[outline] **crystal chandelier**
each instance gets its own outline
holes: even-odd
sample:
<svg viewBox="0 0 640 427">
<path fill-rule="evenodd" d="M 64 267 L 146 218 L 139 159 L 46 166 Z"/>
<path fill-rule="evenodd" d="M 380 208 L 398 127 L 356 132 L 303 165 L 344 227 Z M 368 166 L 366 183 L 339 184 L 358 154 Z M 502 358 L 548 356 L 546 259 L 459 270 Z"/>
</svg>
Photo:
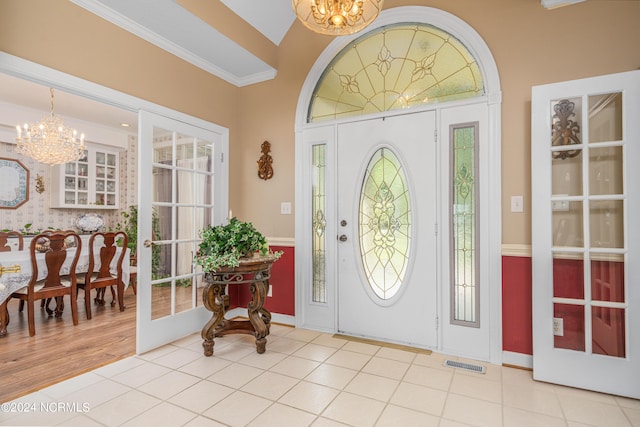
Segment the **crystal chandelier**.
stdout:
<svg viewBox="0 0 640 427">
<path fill-rule="evenodd" d="M 81 157 L 85 149 L 84 142 L 84 133 L 77 137 L 77 131 L 74 129 L 65 128 L 61 119 L 54 116 L 54 95 L 52 87 L 51 90 L 50 116 L 46 116 L 38 123 L 26 124 L 22 127 L 16 125 L 17 133 L 17 146 L 16 151 L 21 154 L 25 155 L 34 159 L 39 162 L 51 165 L 61 164 L 77 160 Z"/>
<path fill-rule="evenodd" d="M 329 35 L 343 35 L 356 33 L 370 24 L 376 19 L 382 8 L 383 0 L 292 0 L 292 5 L 297 18 L 308 28 L 317 33 Z"/>
</svg>

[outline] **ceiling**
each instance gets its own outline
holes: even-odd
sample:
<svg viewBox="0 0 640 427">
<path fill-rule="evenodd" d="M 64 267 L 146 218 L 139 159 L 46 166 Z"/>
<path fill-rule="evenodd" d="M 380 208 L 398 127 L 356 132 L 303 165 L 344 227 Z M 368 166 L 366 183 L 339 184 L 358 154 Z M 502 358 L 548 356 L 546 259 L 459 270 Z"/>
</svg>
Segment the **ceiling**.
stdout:
<svg viewBox="0 0 640 427">
<path fill-rule="evenodd" d="M 177 3 L 179 0 L 70 0 L 75 4 L 199 67 L 239 87 L 249 84 L 274 78 L 278 71 Z M 213 0 L 219 8 L 226 8 L 224 12 L 233 13 L 259 32 L 275 46 L 279 45 L 295 19 L 290 0 Z M 56 90 L 54 94 L 55 113 L 63 118 L 70 117 L 83 121 L 99 124 L 110 128 L 122 130 L 122 123 L 129 124 L 128 132 L 137 133 L 137 114 L 71 94 Z M 0 73 L 0 103 L 19 105 L 26 108 L 48 113 L 50 108 L 50 95 L 48 87 Z M 0 128 L 12 128 L 16 125 L 0 123 Z"/>
<path fill-rule="evenodd" d="M 203 1 L 169 0 L 70 0 L 75 4 L 189 62 L 237 86 L 242 86 L 274 78 L 277 70 L 208 23 L 215 19 L 214 14 L 222 16 L 231 12 L 260 33 L 274 45 L 278 46 L 296 19 L 292 7 L 291 0 L 209 0 Z M 187 10 L 187 6 L 199 6 L 198 11 L 204 16 L 200 17 Z"/>
</svg>

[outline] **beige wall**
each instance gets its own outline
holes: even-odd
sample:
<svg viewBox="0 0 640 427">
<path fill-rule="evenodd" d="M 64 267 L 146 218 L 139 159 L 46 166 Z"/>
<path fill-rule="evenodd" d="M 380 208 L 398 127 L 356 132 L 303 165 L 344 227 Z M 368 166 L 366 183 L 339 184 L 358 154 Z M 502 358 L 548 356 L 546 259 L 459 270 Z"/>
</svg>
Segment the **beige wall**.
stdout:
<svg viewBox="0 0 640 427">
<path fill-rule="evenodd" d="M 531 191 L 530 146 L 531 86 L 640 68 L 640 0 L 594 0 L 554 10 L 545 10 L 538 0 L 438 0 L 422 1 L 385 0 L 385 9 L 407 5 L 423 5 L 447 11 L 466 21 L 483 37 L 495 58 L 500 76 L 503 97 L 502 120 L 502 169 L 503 243 L 531 244 Z M 294 221 L 292 216 L 279 215 L 280 201 L 293 201 L 294 157 L 294 124 L 297 99 L 307 74 L 318 56 L 332 38 L 312 33 L 296 22 L 280 45 L 278 76 L 272 81 L 241 89 L 239 111 L 242 127 L 239 132 L 243 147 L 236 161 L 243 167 L 233 177 L 234 185 L 239 183 L 243 193 L 235 202 L 239 213 L 248 216 L 269 235 L 294 236 Z M 261 142 L 266 139 L 272 142 L 275 174 L 271 181 L 263 182 L 258 179 L 255 167 Z M 509 212 L 511 195 L 524 195 L 525 213 Z"/>
<path fill-rule="evenodd" d="M 0 5 L 0 48 L 6 52 L 230 128 L 230 205 L 236 216 L 251 221 L 269 237 L 294 237 L 294 215 L 280 215 L 280 201 L 294 202 L 294 120 L 298 95 L 309 69 L 332 38 L 311 33 L 296 22 L 278 48 L 278 75 L 274 80 L 241 88 L 236 88 L 102 20 L 69 2 L 61 0 L 1 0 Z M 503 182 L 503 243 L 529 244 L 531 240 L 530 193 L 530 103 L 532 86 L 553 82 L 637 69 L 640 65 L 640 0 L 594 0 L 554 10 L 545 10 L 538 0 L 432 0 L 428 1 L 386 0 L 385 8 L 417 4 L 445 10 L 466 21 L 483 37 L 494 55 L 500 75 L 503 98 L 502 130 Z M 260 145 L 265 139 L 272 144 L 274 178 L 266 182 L 258 179 L 256 162 L 260 156 Z M 510 195 L 525 195 L 525 213 L 508 212 Z M 30 31 L 24 30 L 28 20 Z"/>
</svg>

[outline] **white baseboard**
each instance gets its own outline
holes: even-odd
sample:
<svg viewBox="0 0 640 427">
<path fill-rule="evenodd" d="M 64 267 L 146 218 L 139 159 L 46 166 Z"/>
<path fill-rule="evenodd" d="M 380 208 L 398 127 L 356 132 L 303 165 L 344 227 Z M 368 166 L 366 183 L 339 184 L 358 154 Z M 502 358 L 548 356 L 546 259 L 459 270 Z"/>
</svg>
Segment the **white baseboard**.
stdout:
<svg viewBox="0 0 640 427">
<path fill-rule="evenodd" d="M 502 360 L 502 365 L 510 365 L 529 369 L 533 369 L 533 356 L 531 355 L 524 354 L 506 351 L 503 351 Z"/>
<path fill-rule="evenodd" d="M 272 313 L 272 316 L 271 323 L 276 323 L 295 327 L 295 316 L 287 315 L 282 314 Z"/>
</svg>

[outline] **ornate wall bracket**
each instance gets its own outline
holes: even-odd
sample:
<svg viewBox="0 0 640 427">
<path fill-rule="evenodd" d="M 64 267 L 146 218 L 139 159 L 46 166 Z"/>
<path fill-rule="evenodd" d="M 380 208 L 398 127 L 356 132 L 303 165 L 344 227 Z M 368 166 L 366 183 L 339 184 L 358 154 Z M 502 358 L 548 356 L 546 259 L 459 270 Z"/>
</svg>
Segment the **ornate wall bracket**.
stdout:
<svg viewBox="0 0 640 427">
<path fill-rule="evenodd" d="M 44 192 L 45 190 L 44 176 L 37 174 L 36 177 L 36 183 L 35 188 L 36 192 L 40 194 Z"/>
<path fill-rule="evenodd" d="M 572 120 L 571 117 L 575 116 L 575 103 L 568 100 L 562 100 L 553 107 L 555 113 L 552 118 L 552 146 L 559 146 L 578 145 L 582 143 L 579 137 L 580 131 L 580 126 L 577 121 Z M 581 149 L 565 150 L 552 152 L 553 159 L 560 159 L 573 158 L 580 154 Z"/>
<path fill-rule="evenodd" d="M 273 161 L 272 157 L 269 154 L 271 145 L 268 141 L 264 141 L 261 146 L 262 155 L 261 156 L 257 163 L 258 165 L 258 175 L 260 179 L 267 180 L 273 178 L 273 169 L 272 165 Z"/>
</svg>

